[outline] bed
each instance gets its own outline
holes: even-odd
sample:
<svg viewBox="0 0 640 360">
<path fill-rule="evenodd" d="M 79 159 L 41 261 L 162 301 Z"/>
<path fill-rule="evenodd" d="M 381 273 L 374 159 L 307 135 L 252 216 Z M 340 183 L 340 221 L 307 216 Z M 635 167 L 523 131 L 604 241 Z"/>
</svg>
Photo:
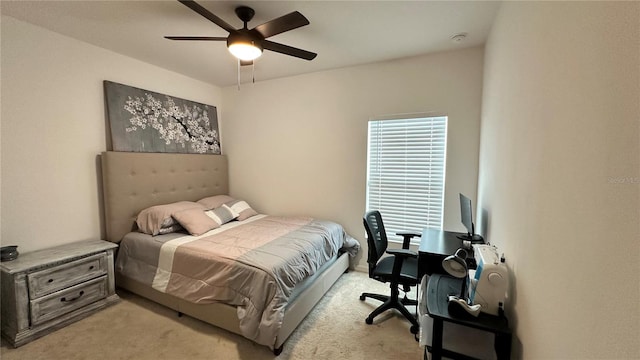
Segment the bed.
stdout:
<svg viewBox="0 0 640 360">
<path fill-rule="evenodd" d="M 104 152 L 101 156 L 106 236 L 107 240 L 120 244 L 116 264 L 116 285 L 122 288 L 175 310 L 245 337 L 259 344 L 267 346 L 277 355 L 282 351 L 285 341 L 335 282 L 349 268 L 349 254 L 354 255 L 358 248 L 357 241 L 347 235 L 339 224 L 301 217 L 286 218 L 257 214 L 241 221 L 234 220 L 200 235 L 177 232 L 154 236 L 137 231 L 136 218 L 142 210 L 158 205 L 187 201 L 194 202 L 211 197 L 227 195 L 229 191 L 226 156 L 220 155 L 170 154 L 114 152 Z M 273 230 L 275 240 L 262 240 L 259 246 L 243 244 L 240 250 L 243 254 L 263 253 L 267 242 L 280 244 L 280 250 L 275 246 L 270 257 L 278 257 L 285 241 L 302 241 L 300 233 L 318 227 L 323 238 L 327 233 L 344 235 L 343 243 L 333 240 L 329 250 L 323 249 L 323 255 L 304 255 L 309 258 L 322 257 L 295 279 L 279 280 L 271 291 L 278 300 L 250 312 L 245 304 L 254 302 L 247 298 L 239 299 L 236 293 L 261 287 L 266 283 L 272 284 L 259 276 L 271 279 L 270 275 L 252 275 L 238 287 L 223 291 L 222 299 L 204 294 L 202 288 L 195 291 L 196 295 L 182 295 L 178 288 L 193 288 L 209 282 L 213 290 L 218 284 L 210 281 L 213 277 L 221 278 L 222 270 L 232 265 L 225 256 L 222 267 L 211 265 L 215 273 L 205 280 L 175 286 L 168 279 L 176 276 L 166 274 L 166 269 L 179 268 L 179 260 L 183 253 L 199 253 L 203 243 L 216 244 L 221 242 L 220 238 L 242 238 L 243 234 L 265 234 Z M 243 259 L 251 256 L 243 256 L 242 267 L 271 269 L 271 263 L 245 264 Z M 237 279 L 243 271 L 232 266 L 228 278 Z M 153 268 L 145 274 L 144 268 L 154 261 Z M 142 248 L 146 243 L 157 248 Z M 138 248 L 143 249 L 140 256 L 135 254 Z M 295 265 L 290 269 L 306 268 Z M 260 251 L 245 249 L 258 247 Z M 335 244 L 339 250 L 332 250 Z M 184 272 L 184 265 L 178 275 Z M 294 229 L 289 231 L 280 227 Z"/>
</svg>

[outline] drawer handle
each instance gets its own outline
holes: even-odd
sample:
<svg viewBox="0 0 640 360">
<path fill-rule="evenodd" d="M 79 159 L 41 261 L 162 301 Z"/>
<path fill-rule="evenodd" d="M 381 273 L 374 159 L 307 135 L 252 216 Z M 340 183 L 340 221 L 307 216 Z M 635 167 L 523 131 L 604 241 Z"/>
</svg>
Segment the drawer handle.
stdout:
<svg viewBox="0 0 640 360">
<path fill-rule="evenodd" d="M 93 264 L 92 266 L 89 267 L 89 270 L 93 270 L 94 268 Z"/>
<path fill-rule="evenodd" d="M 48 282 L 48 283 L 52 283 L 54 280 L 53 279 L 49 279 Z"/>
<path fill-rule="evenodd" d="M 78 299 L 84 295 L 84 291 L 80 291 L 78 296 L 73 298 L 67 299 L 64 297 L 59 300 L 62 302 L 72 302 Z"/>
</svg>

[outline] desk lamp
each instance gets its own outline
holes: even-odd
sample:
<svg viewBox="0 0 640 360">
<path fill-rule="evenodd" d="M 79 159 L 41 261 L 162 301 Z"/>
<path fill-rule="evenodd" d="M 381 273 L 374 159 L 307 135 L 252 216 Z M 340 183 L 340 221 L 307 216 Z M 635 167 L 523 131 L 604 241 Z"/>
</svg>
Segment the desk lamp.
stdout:
<svg viewBox="0 0 640 360">
<path fill-rule="evenodd" d="M 454 254 L 447 257 L 442 261 L 442 265 L 445 271 L 450 275 L 456 278 L 463 279 L 462 284 L 461 291 L 459 296 L 451 295 L 448 298 L 448 305 L 450 313 L 453 315 L 461 313 L 459 310 L 461 308 L 467 313 L 474 316 L 478 316 L 481 307 L 479 304 L 473 305 L 468 304 L 466 293 L 466 289 L 468 278 L 468 268 L 466 263 L 467 253 L 464 249 L 460 248 Z"/>
</svg>

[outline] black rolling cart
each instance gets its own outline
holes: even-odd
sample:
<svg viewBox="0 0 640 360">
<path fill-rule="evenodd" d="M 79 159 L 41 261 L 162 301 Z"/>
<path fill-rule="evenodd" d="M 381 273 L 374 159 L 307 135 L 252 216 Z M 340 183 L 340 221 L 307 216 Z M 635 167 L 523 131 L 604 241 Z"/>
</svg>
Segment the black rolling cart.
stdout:
<svg viewBox="0 0 640 360">
<path fill-rule="evenodd" d="M 508 319 L 504 316 L 496 316 L 484 313 L 480 313 L 478 317 L 474 317 L 470 315 L 464 316 L 453 316 L 449 313 L 448 306 L 448 295 L 459 294 L 462 280 L 446 275 L 434 274 L 429 279 L 427 287 L 427 309 L 428 315 L 433 319 L 432 346 L 425 346 L 424 359 L 428 360 L 427 351 L 431 353 L 431 360 L 439 360 L 444 356 L 453 359 L 469 360 L 474 358 L 442 348 L 443 324 L 445 321 L 493 333 L 495 335 L 494 346 L 498 360 L 503 360 L 510 359 L 512 335 L 508 325 Z"/>
</svg>

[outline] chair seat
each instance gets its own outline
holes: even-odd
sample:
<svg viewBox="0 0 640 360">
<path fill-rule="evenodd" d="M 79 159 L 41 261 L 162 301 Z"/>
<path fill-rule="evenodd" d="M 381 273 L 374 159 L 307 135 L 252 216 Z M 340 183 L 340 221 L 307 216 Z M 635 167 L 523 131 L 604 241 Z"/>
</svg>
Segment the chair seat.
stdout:
<svg viewBox="0 0 640 360">
<path fill-rule="evenodd" d="M 407 258 L 403 263 L 399 280 L 399 284 L 404 285 L 413 286 L 417 285 L 418 260 L 415 258 Z M 380 260 L 377 264 L 373 272 L 373 277 L 377 280 L 384 282 L 391 282 L 393 268 L 395 257 L 389 256 Z"/>
</svg>

